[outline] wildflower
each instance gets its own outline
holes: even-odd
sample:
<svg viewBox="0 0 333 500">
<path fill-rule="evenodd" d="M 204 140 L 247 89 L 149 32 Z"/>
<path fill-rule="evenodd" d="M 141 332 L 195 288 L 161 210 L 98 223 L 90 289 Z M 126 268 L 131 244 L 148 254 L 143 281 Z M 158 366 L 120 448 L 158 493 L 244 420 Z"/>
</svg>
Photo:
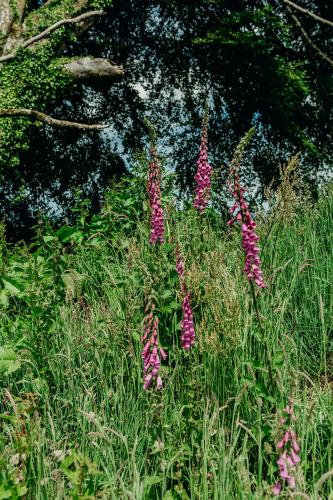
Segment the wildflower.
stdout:
<svg viewBox="0 0 333 500">
<path fill-rule="evenodd" d="M 272 491 L 275 496 L 278 496 L 281 492 L 282 487 L 280 483 L 277 483 L 273 486 Z"/>
<path fill-rule="evenodd" d="M 149 173 L 147 189 L 149 197 L 151 213 L 150 220 L 150 243 L 154 244 L 158 242 L 163 243 L 164 237 L 164 217 L 162 205 L 161 190 L 160 181 L 161 183 L 161 169 L 157 154 L 156 146 L 151 147 L 151 160 L 149 164 Z"/>
<path fill-rule="evenodd" d="M 233 179 L 233 186 L 230 182 L 230 190 L 232 193 L 235 201 L 233 205 L 229 210 L 233 217 L 228 221 L 228 225 L 231 225 L 237 222 L 241 224 L 242 238 L 242 246 L 246 255 L 244 267 L 244 272 L 249 280 L 250 281 L 254 281 L 260 288 L 264 288 L 266 286 L 263 279 L 263 274 L 261 268 L 261 261 L 259 255 L 260 249 L 258 246 L 259 236 L 255 233 L 256 225 L 249 210 L 249 206 L 244 197 L 246 189 L 240 185 L 240 180 L 238 170 L 238 165 L 237 161 L 233 160 L 230 169 L 230 178 Z"/>
<path fill-rule="evenodd" d="M 292 422 L 295 418 L 293 405 L 293 401 L 290 399 L 288 404 L 284 410 L 283 410 L 287 417 L 281 419 L 280 422 L 283 425 L 287 424 L 288 428 L 284 433 L 282 438 L 277 444 L 277 448 L 282 452 L 277 460 L 277 464 L 279 468 L 280 481 L 275 484 L 272 489 L 273 494 L 277 496 L 281 493 L 283 485 L 286 483 L 290 489 L 295 490 L 296 486 L 296 480 L 295 475 L 296 469 L 301 460 L 300 456 L 298 454 L 300 451 L 300 447 L 298 443 L 296 434 L 290 427 Z"/>
<path fill-rule="evenodd" d="M 196 184 L 195 197 L 193 205 L 200 213 L 204 212 L 207 206 L 210 194 L 211 184 L 212 167 L 208 164 L 208 147 L 207 143 L 208 139 L 208 111 L 206 110 L 203 121 L 202 128 L 201 145 L 200 143 L 199 157 L 197 161 L 197 171 L 195 177 Z"/>
<path fill-rule="evenodd" d="M 189 350 L 193 345 L 195 341 L 195 332 L 193 319 L 193 315 L 191 307 L 190 299 L 190 295 L 186 293 L 186 295 L 183 299 L 182 305 L 183 317 L 181 325 L 182 327 L 182 334 L 181 336 L 182 346 L 185 350 Z"/>
<path fill-rule="evenodd" d="M 182 303 L 182 308 L 183 316 L 181 324 L 182 331 L 181 340 L 182 345 L 183 349 L 188 350 L 192 347 L 195 341 L 195 331 L 193 318 L 193 314 L 191 306 L 191 298 L 189 293 L 188 293 L 185 281 L 185 265 L 181 255 L 180 247 L 177 244 L 176 249 L 176 269 L 179 276 L 180 282 L 180 287 L 183 298 Z"/>
<path fill-rule="evenodd" d="M 159 346 L 158 331 L 158 326 L 159 320 L 154 315 L 155 307 L 153 303 L 150 307 L 150 312 L 144 317 L 144 334 L 141 340 L 145 344 L 141 356 L 143 358 L 144 368 L 144 389 L 146 390 L 150 387 L 154 380 L 156 380 L 156 385 L 157 389 L 161 389 L 164 386 L 159 372 L 161 364 L 161 357 L 164 361 L 168 354 Z"/>
</svg>

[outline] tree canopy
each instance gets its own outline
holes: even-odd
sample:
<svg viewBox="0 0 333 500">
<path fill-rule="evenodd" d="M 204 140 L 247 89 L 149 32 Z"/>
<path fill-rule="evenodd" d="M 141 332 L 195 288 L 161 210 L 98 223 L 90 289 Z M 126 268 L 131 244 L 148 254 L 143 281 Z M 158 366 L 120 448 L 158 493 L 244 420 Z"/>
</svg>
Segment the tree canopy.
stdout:
<svg viewBox="0 0 333 500">
<path fill-rule="evenodd" d="M 197 148 L 196 143 L 204 101 L 208 95 L 211 112 L 210 137 L 212 159 L 217 169 L 226 162 L 239 138 L 253 123 L 258 127 L 247 171 L 264 187 L 277 175 L 279 163 L 285 161 L 292 152 L 301 151 L 303 156 L 303 172 L 314 184 L 318 170 L 331 168 L 332 160 L 331 132 L 333 83 L 331 58 L 333 53 L 332 32 L 333 6 L 328 2 L 263 1 L 154 0 L 98 1 L 49 0 L 46 4 L 31 2 L 1 0 L 0 30 L 2 34 L 0 57 L 0 164 L 2 212 L 11 218 L 33 221 L 32 210 L 42 198 L 57 204 L 58 213 L 67 213 L 73 198 L 68 193 L 79 189 L 88 190 L 98 205 L 104 182 L 114 174 L 121 175 L 134 152 L 144 146 L 143 116 L 147 116 L 155 122 L 171 164 L 176 168 L 180 187 L 185 190 L 191 183 Z M 74 122 L 61 128 L 52 119 Z M 97 131 L 102 124 L 109 124 L 106 133 Z M 127 156 L 113 148 L 120 143 Z M 139 88 L 150 97 L 142 99 Z"/>
</svg>

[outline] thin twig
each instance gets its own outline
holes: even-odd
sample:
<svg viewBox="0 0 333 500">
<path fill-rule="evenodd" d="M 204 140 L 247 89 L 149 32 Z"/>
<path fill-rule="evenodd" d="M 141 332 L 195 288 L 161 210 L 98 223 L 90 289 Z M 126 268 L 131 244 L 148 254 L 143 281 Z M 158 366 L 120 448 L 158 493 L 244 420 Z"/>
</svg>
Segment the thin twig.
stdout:
<svg viewBox="0 0 333 500">
<path fill-rule="evenodd" d="M 45 123 L 49 125 L 59 127 L 66 128 L 70 128 L 84 130 L 99 130 L 103 129 L 108 126 L 104 124 L 87 124 L 74 122 L 65 120 L 61 120 L 53 118 L 46 114 L 36 110 L 30 109 L 18 108 L 20 109 L 0 109 L 0 117 L 13 117 L 11 118 L 22 117 L 33 118 L 37 120 Z"/>
<path fill-rule="evenodd" d="M 323 18 L 304 8 L 300 6 L 289 0 L 284 0 L 285 4 L 286 4 L 303 13 L 311 17 L 317 21 L 321 23 L 325 24 L 331 27 L 333 27 L 333 21 Z"/>
<path fill-rule="evenodd" d="M 50 26 L 40 33 L 22 43 L 21 48 L 26 48 L 32 45 L 51 34 L 53 32 L 58 29 L 64 25 L 69 24 L 73 24 L 78 23 L 84 20 L 92 17 L 105 15 L 105 11 L 99 10 L 97 11 L 90 11 L 82 14 L 76 17 L 67 19 L 63 19 Z M 0 63 L 9 61 L 14 59 L 17 55 L 16 51 L 15 53 L 8 54 L 0 57 Z"/>
</svg>

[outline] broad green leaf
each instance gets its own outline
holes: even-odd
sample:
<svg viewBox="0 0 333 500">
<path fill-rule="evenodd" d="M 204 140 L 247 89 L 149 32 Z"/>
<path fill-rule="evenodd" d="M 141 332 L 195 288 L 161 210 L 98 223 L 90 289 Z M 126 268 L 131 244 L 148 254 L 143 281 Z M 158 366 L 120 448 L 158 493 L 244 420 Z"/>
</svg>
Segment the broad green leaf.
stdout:
<svg viewBox="0 0 333 500">
<path fill-rule="evenodd" d="M 144 477 L 144 486 L 145 488 L 153 485 L 158 484 L 161 482 L 162 482 L 162 477 L 158 476 L 148 476 Z"/>
<path fill-rule="evenodd" d="M 78 228 L 74 227 L 65 226 L 61 228 L 56 232 L 56 235 L 61 243 L 65 243 L 71 240 L 72 237 L 77 230 L 77 229 Z"/>
<path fill-rule="evenodd" d="M 133 198 L 129 198 L 127 199 L 123 202 L 123 206 L 126 207 L 133 205 L 135 202 Z"/>
<path fill-rule="evenodd" d="M 163 500 L 174 500 L 178 497 L 174 496 L 174 495 L 172 490 L 168 490 L 168 492 L 167 490 L 163 496 Z"/>
<path fill-rule="evenodd" d="M 24 485 L 25 486 L 21 486 L 17 487 L 17 493 L 18 497 L 21 497 L 27 494 L 28 490 L 28 488 Z"/>
<path fill-rule="evenodd" d="M 16 296 L 23 292 L 24 288 L 23 285 L 16 280 L 7 276 L 5 277 L 7 278 L 3 278 L 3 285 L 4 287 L 11 295 Z"/>
<path fill-rule="evenodd" d="M 140 335 L 137 331 L 133 331 L 132 333 L 132 337 L 134 341 L 139 342 L 140 342 L 141 337 Z"/>
<path fill-rule="evenodd" d="M 0 292 L 0 303 L 3 307 L 7 307 L 9 304 L 9 299 L 8 294 L 9 296 L 8 290 L 2 289 Z"/>
<path fill-rule="evenodd" d="M 43 240 L 46 244 L 47 243 L 51 241 L 55 240 L 55 237 L 54 236 L 46 235 L 47 236 L 43 236 Z"/>
<path fill-rule="evenodd" d="M 0 500 L 8 499 L 9 498 L 13 498 L 13 494 L 14 492 L 12 488 L 8 486 L 4 485 L 1 485 L 0 488 Z"/>
<path fill-rule="evenodd" d="M 13 349 L 4 347 L 0 347 L 0 375 L 8 375 L 16 371 L 20 368 L 20 363 L 17 359 L 16 355 Z"/>
</svg>

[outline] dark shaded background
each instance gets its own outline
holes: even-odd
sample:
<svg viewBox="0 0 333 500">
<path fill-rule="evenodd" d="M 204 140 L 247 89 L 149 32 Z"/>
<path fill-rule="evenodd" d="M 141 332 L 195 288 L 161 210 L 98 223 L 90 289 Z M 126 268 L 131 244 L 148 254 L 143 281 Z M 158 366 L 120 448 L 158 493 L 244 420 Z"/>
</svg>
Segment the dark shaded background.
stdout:
<svg viewBox="0 0 333 500">
<path fill-rule="evenodd" d="M 147 136 L 143 121 L 146 116 L 157 128 L 160 152 L 165 157 L 167 169 L 175 170 L 183 194 L 191 190 L 200 133 L 200 127 L 204 102 L 208 98 L 210 113 L 209 143 L 211 164 L 220 172 L 222 183 L 226 173 L 226 166 L 239 139 L 253 123 L 258 130 L 243 167 L 247 184 L 258 194 L 277 174 L 279 165 L 293 153 L 301 149 L 303 174 L 315 190 L 319 180 L 331 172 L 332 150 L 331 142 L 333 85 L 331 68 L 316 57 L 302 42 L 296 30 L 294 46 L 280 41 L 290 20 L 281 10 L 281 29 L 274 18 L 262 21 L 262 34 L 250 25 L 251 8 L 261 2 L 232 2 L 233 8 L 238 7 L 246 17 L 231 19 L 227 25 L 221 20 L 228 3 L 115 0 L 113 9 L 92 28 L 79 42 L 67 47 L 67 55 L 91 55 L 108 58 L 125 67 L 125 78 L 112 83 L 77 87 L 70 96 L 49 111 L 53 116 L 82 121 L 92 117 L 96 122 L 105 121 L 110 125 L 105 132 L 80 132 L 47 127 L 31 128 L 31 149 L 22 155 L 21 170 L 30 189 L 17 199 L 15 212 L 6 215 L 10 232 L 16 238 L 28 235 L 30 226 L 36 222 L 39 213 L 50 215 L 59 222 L 70 215 L 72 206 L 82 197 L 91 198 L 91 212 L 99 210 L 104 190 L 112 178 L 123 175 L 131 166 L 136 153 L 147 146 Z M 280 71 L 281 61 L 281 57 L 287 62 L 304 62 L 311 88 L 306 98 Z M 245 30 L 253 31 L 254 43 L 233 41 L 234 34 Z M 328 51 L 332 46 L 330 36 L 325 29 L 316 29 L 315 33 Z M 193 43 L 194 39 L 202 38 L 214 30 L 220 35 L 210 43 Z M 17 196 L 14 180 L 9 188 Z M 311 22 L 305 19 L 309 29 L 313 29 Z M 325 10 L 328 18 L 333 12 Z"/>
</svg>

